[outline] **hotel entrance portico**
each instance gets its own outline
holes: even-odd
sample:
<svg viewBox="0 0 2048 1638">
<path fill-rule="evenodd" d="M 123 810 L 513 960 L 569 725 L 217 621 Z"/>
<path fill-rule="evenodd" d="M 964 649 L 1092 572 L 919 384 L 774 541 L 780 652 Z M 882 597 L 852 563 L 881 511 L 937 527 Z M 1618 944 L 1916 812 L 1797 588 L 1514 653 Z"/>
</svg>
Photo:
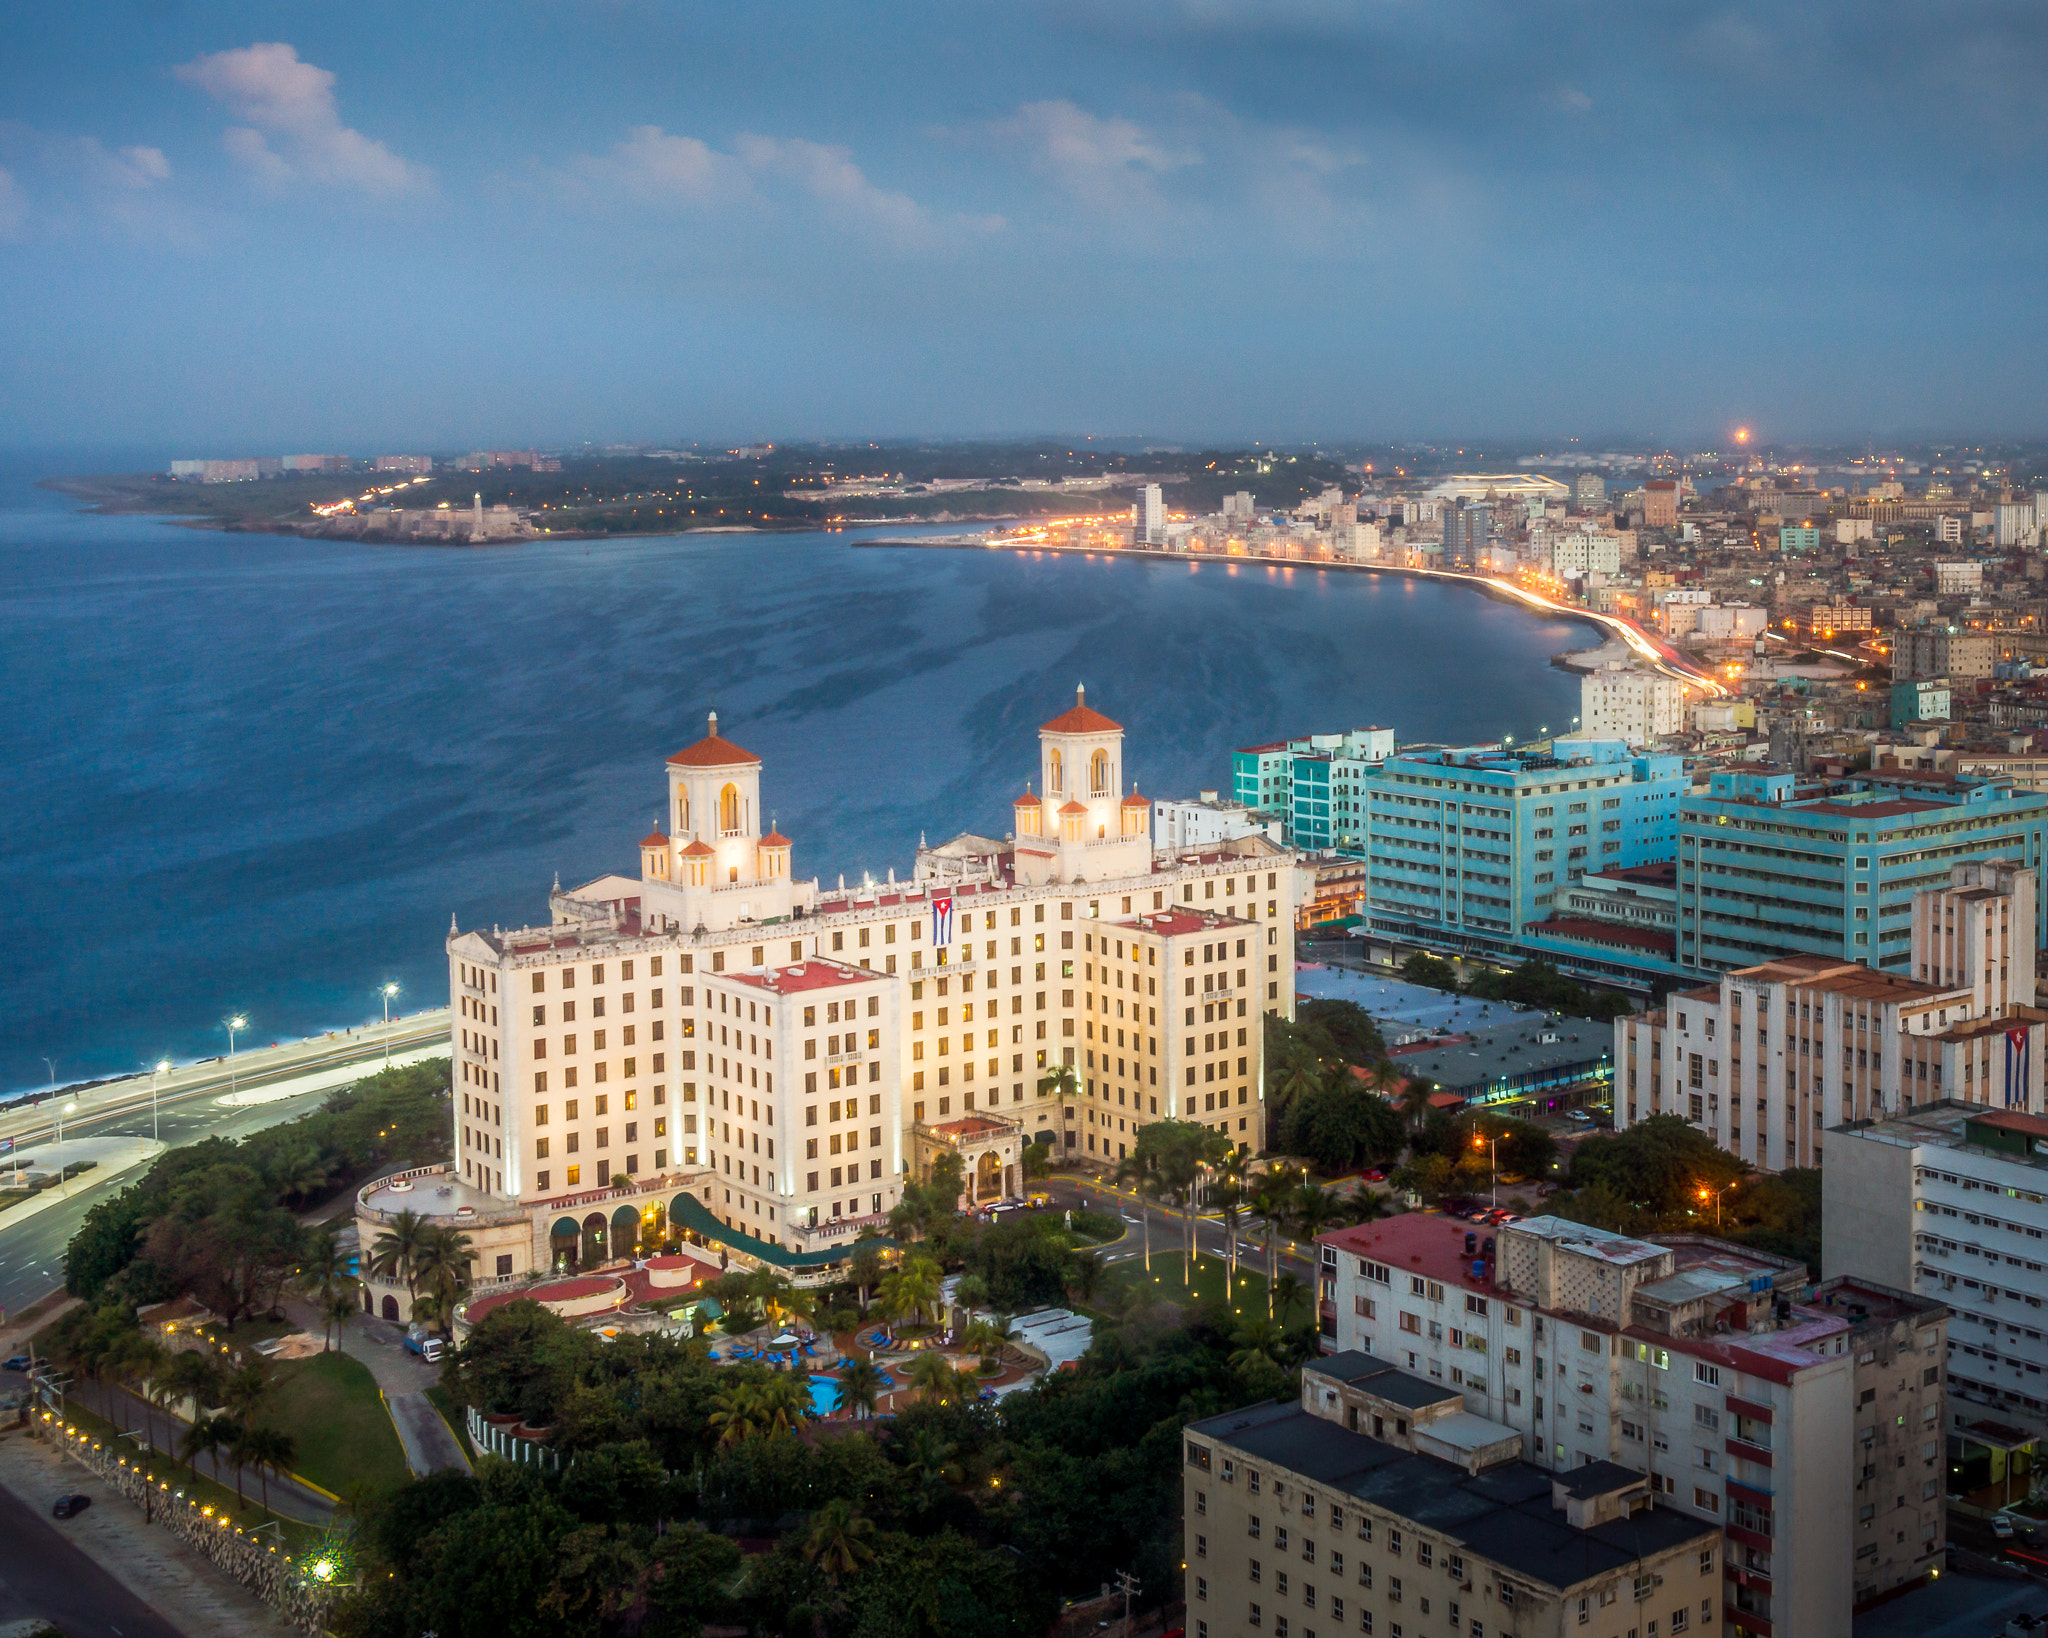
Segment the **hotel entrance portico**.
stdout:
<svg viewBox="0 0 2048 1638">
<path fill-rule="evenodd" d="M 1021 1122 L 990 1113 L 977 1113 L 939 1124 L 914 1123 L 914 1162 L 920 1181 L 929 1179 L 933 1166 L 943 1154 L 955 1154 L 961 1162 L 963 1182 L 960 1209 L 971 1211 L 1021 1193 L 1021 1171 L 1024 1137 Z"/>
</svg>

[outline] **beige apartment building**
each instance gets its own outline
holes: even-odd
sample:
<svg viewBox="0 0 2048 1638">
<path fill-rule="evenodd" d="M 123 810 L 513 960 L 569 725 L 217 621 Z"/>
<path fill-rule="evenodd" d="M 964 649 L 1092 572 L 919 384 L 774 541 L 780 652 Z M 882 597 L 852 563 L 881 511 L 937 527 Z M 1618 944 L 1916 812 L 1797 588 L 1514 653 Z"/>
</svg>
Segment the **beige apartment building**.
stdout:
<svg viewBox="0 0 2048 1638">
<path fill-rule="evenodd" d="M 1913 895 L 1909 976 L 1814 955 L 1791 955 L 1723 975 L 1717 984 L 1669 994 L 1660 1010 L 1615 1020 L 1616 1127 L 1659 1114 L 1676 1114 L 1706 1132 L 1718 1145 L 1766 1170 L 1820 1165 L 1825 1131 L 1851 1121 L 1880 1119 L 1944 1097 L 2042 1113 L 2048 1014 L 2035 1006 L 2035 873 L 2005 860 L 1955 864 L 1947 886 Z"/>
<path fill-rule="evenodd" d="M 1122 727 L 1078 701 L 1042 728 L 1037 786 L 1010 804 L 1014 830 L 1001 841 L 970 833 L 918 851 L 912 880 L 830 888 L 794 877 L 792 840 L 762 825 L 761 761 L 717 730 L 667 760 L 667 823 L 642 840 L 639 876 L 607 875 L 550 895 L 550 920 L 527 928 L 451 929 L 448 946 L 455 1011 L 455 1165 L 366 1190 L 359 1211 L 367 1245 L 385 1219 L 407 1207 L 462 1226 L 476 1245 L 482 1279 L 522 1279 L 600 1246 L 611 1255 L 682 1232 L 806 1277 L 819 1277 L 899 1201 L 904 1179 L 948 1150 L 961 1156 L 973 1204 L 1019 1193 L 1022 1149 L 1041 1142 L 1071 1163 L 1116 1164 L 1151 1119 L 1196 1120 L 1251 1149 L 1264 1146 L 1263 1013 L 1292 1014 L 1295 856 L 1259 833 L 1165 854 L 1150 837 L 1151 801 L 1125 788 Z M 1042 1079 L 1071 1068 L 1075 1096 L 1040 1091 Z M 373 1283 L 366 1300 L 403 1309 L 405 1292 Z"/>
<path fill-rule="evenodd" d="M 1765 1638 L 1832 1638 L 1849 1630 L 1851 1611 L 1923 1578 L 1940 1565 L 1945 1539 L 1947 1313 L 1942 1304 L 1864 1279 L 1836 1279 L 1810 1291 L 1804 1264 L 1697 1235 L 1635 1239 L 1552 1217 L 1529 1218 L 1484 1235 L 1453 1219 L 1417 1213 L 1321 1235 L 1320 1313 L 1325 1347 L 1345 1359 L 1370 1358 L 1455 1397 L 1472 1420 L 1520 1433 L 1528 1462 L 1564 1479 L 1609 1462 L 1635 1475 L 1659 1504 L 1720 1532 L 1726 1545 L 1711 1589 L 1711 1623 Z"/>
<path fill-rule="evenodd" d="M 1360 1632 L 1372 1638 L 1418 1638 L 1450 1632 L 1485 1638 L 1618 1638 L 1714 1632 L 1721 1604 L 1723 1544 L 1716 1525 L 1658 1504 L 1644 1475 L 1604 1461 L 1551 1473 L 1520 1459 L 1523 1435 L 1470 1412 L 1457 1392 L 1354 1351 L 1304 1367 L 1299 1402 L 1269 1402 L 1195 1422 L 1185 1430 L 1183 1471 L 1186 1619 L 1196 1638 L 1304 1638 Z"/>
</svg>

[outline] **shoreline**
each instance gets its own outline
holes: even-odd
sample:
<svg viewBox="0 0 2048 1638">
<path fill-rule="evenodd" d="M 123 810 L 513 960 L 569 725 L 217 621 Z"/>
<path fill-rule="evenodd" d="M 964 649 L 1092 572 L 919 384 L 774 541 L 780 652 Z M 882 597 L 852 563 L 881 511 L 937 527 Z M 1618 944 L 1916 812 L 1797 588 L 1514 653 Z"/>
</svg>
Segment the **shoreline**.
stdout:
<svg viewBox="0 0 2048 1638">
<path fill-rule="evenodd" d="M 1409 577 L 1462 585 L 1498 601 L 1517 605 L 1530 611 L 1587 624 L 1626 645 L 1640 666 L 1668 674 L 1713 696 L 1725 695 L 1726 686 L 1694 669 L 1630 621 L 1617 616 L 1560 604 L 1497 577 L 1390 564 L 1169 552 L 1142 547 L 1063 547 L 956 536 L 924 539 L 900 538 L 864 539 L 849 543 L 855 548 L 912 547 L 924 549 L 1003 551 L 1089 557 L 1122 557 L 1161 563 L 1240 565 Z"/>
</svg>

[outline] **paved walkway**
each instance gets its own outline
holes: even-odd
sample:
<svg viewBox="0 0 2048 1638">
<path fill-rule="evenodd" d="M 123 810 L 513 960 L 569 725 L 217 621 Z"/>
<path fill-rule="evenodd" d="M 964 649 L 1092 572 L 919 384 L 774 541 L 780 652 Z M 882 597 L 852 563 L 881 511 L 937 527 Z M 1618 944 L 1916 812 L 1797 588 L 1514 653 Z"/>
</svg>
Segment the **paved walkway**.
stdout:
<svg viewBox="0 0 2048 1638">
<path fill-rule="evenodd" d="M 56 1526 L 64 1540 L 124 1587 L 166 1625 L 189 1638 L 302 1638 L 259 1600 L 164 1528 L 146 1523 L 139 1509 L 81 1466 L 19 1431 L 0 1436 L 0 1486 L 42 1519 L 56 1496 L 71 1493 L 90 1494 L 94 1504 L 82 1514 Z"/>
<path fill-rule="evenodd" d="M 368 1315 L 358 1315 L 336 1327 L 335 1339 L 338 1349 L 367 1367 L 383 1393 L 411 1471 L 418 1475 L 449 1467 L 468 1471 L 471 1466 L 458 1438 L 424 1392 L 439 1381 L 440 1365 L 430 1365 L 402 1348 L 403 1330 Z M 293 1299 L 285 1299 L 284 1308 L 296 1323 L 317 1336 L 323 1324 L 311 1308 Z"/>
</svg>

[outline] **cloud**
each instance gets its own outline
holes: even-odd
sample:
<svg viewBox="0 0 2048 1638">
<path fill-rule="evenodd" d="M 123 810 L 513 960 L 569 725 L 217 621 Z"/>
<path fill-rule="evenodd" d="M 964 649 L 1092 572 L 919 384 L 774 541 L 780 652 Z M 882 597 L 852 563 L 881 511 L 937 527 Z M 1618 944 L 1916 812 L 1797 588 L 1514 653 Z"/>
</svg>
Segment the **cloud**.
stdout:
<svg viewBox="0 0 2048 1638">
<path fill-rule="evenodd" d="M 1156 202 L 1155 179 L 1175 170 L 1202 163 L 1202 154 L 1193 148 L 1171 146 L 1129 119 L 1097 116 L 1064 99 L 1024 104 L 1015 114 L 991 127 L 997 136 L 1022 141 L 1038 167 L 1052 175 L 1070 193 L 1099 208 L 1111 209 Z"/>
<path fill-rule="evenodd" d="M 334 94 L 335 74 L 300 60 L 293 46 L 282 43 L 260 43 L 195 58 L 173 70 L 179 79 L 206 92 L 247 123 L 223 133 L 225 150 L 265 186 L 279 189 L 303 181 L 384 195 L 424 192 L 431 188 L 431 173 L 341 122 Z"/>
<path fill-rule="evenodd" d="M 96 138 L 53 135 L 16 122 L 0 122 L 0 159 L 8 168 L 0 173 L 0 231 L 12 237 L 57 237 L 111 227 L 140 240 L 189 248 L 200 234 L 189 205 L 172 186 L 173 167 L 161 148 L 132 144 L 112 150 Z"/>
<path fill-rule="evenodd" d="M 702 207 L 748 203 L 765 210 L 772 204 L 766 183 L 781 183 L 808 197 L 843 227 L 899 243 L 927 243 L 947 235 L 1000 230 L 1004 220 L 996 216 L 936 215 L 906 194 L 878 186 L 869 179 L 845 147 L 751 133 L 738 135 L 729 154 L 697 138 L 668 132 L 657 126 L 638 126 L 607 155 L 578 157 L 559 177 L 565 191 L 592 204 L 618 198 Z"/>
</svg>

